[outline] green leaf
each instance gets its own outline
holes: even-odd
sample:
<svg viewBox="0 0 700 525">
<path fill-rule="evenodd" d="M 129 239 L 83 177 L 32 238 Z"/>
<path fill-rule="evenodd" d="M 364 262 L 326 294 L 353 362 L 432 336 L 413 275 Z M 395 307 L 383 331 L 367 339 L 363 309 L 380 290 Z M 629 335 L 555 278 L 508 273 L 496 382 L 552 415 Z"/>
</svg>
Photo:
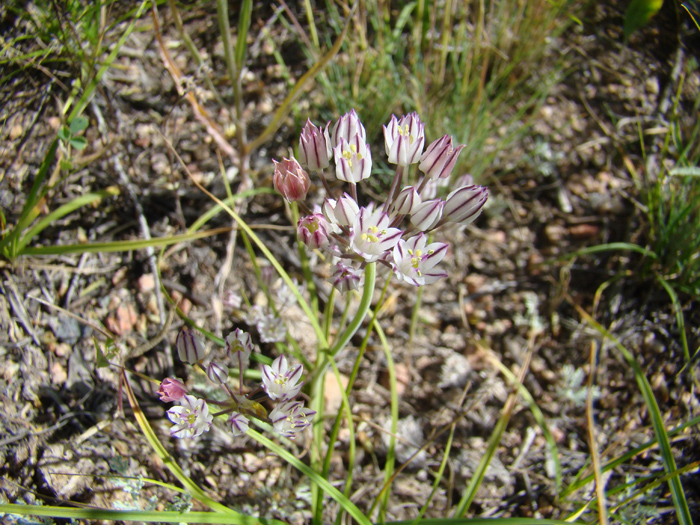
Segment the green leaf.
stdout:
<svg viewBox="0 0 700 525">
<path fill-rule="evenodd" d="M 71 121 L 69 126 L 71 135 L 75 135 L 80 132 L 84 130 L 88 127 L 88 119 L 82 116 L 78 116 Z"/>
<path fill-rule="evenodd" d="M 96 354 L 96 364 L 97 368 L 104 368 L 110 366 L 109 362 L 102 351 L 99 343 L 95 337 L 93 337 L 93 343 L 95 348 Z"/>
<path fill-rule="evenodd" d="M 79 150 L 83 150 L 87 145 L 87 140 L 83 137 L 72 137 L 69 142 L 69 143 L 74 149 Z"/>
<path fill-rule="evenodd" d="M 58 130 L 57 135 L 59 139 L 65 142 L 69 141 L 71 137 L 70 131 L 65 127 L 62 127 Z"/>
<path fill-rule="evenodd" d="M 632 0 L 625 14 L 624 27 L 624 38 L 626 42 L 633 32 L 645 26 L 655 14 L 659 11 L 663 4 L 663 0 Z"/>
</svg>

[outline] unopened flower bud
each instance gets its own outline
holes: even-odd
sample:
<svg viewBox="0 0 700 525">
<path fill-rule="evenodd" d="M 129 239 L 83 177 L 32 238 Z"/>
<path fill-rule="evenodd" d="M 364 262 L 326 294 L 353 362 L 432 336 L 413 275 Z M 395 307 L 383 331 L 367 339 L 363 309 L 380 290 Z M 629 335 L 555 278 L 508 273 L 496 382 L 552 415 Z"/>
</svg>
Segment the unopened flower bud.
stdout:
<svg viewBox="0 0 700 525">
<path fill-rule="evenodd" d="M 239 368 L 239 370 L 246 370 L 248 367 L 250 356 L 254 349 L 254 346 L 250 334 L 237 328 L 226 337 L 226 352 L 234 367 Z"/>
<path fill-rule="evenodd" d="M 455 190 L 447 196 L 443 212 L 444 221 L 468 224 L 477 218 L 488 198 L 488 192 L 487 188 L 480 186 L 473 185 L 461 187 Z"/>
<path fill-rule="evenodd" d="M 355 135 L 359 135 L 364 142 L 366 139 L 366 134 L 365 129 L 354 109 L 353 109 L 341 117 L 334 126 L 332 132 L 332 142 L 331 144 L 333 148 L 337 147 L 340 143 L 342 137 L 349 143 L 354 139 Z"/>
<path fill-rule="evenodd" d="M 275 170 L 273 178 L 273 183 L 276 190 L 289 202 L 304 200 L 308 191 L 310 184 L 310 179 L 308 174 L 302 168 L 296 159 L 289 159 L 283 158 L 282 162 L 278 162 L 273 159 L 275 166 Z"/>
<path fill-rule="evenodd" d="M 430 199 L 432 200 L 425 201 L 415 207 L 414 211 L 410 218 L 410 222 L 420 231 L 426 232 L 432 229 L 438 222 L 441 218 L 443 213 L 443 208 L 445 204 L 441 199 Z"/>
<path fill-rule="evenodd" d="M 227 383 L 229 370 L 225 364 L 214 361 L 211 361 L 206 368 L 207 377 L 214 383 L 221 385 Z"/>
<path fill-rule="evenodd" d="M 300 137 L 299 152 L 299 159 L 301 164 L 312 170 L 321 170 L 329 167 L 329 161 L 333 154 L 329 134 L 330 121 L 323 130 L 313 124 L 307 119 L 307 123 L 303 129 Z"/>
<path fill-rule="evenodd" d="M 316 249 L 326 247 L 329 243 L 329 236 L 331 228 L 329 223 L 325 216 L 319 213 L 314 214 L 303 217 L 298 221 L 297 230 L 297 234 L 300 240 L 310 249 Z"/>
<path fill-rule="evenodd" d="M 161 401 L 166 402 L 171 402 L 179 400 L 187 394 L 187 390 L 183 382 L 176 378 L 165 378 L 161 383 L 158 392 Z"/>
<path fill-rule="evenodd" d="M 403 188 L 394 201 L 393 206 L 393 213 L 396 215 L 408 215 L 413 213 L 418 205 L 422 202 L 421 197 L 414 186 L 408 186 Z"/>
<path fill-rule="evenodd" d="M 233 412 L 228 419 L 227 422 L 230 425 L 233 436 L 236 437 L 240 436 L 244 434 L 248 431 L 249 427 L 249 419 L 237 412 Z"/>
<path fill-rule="evenodd" d="M 188 327 L 181 329 L 176 340 L 176 346 L 180 360 L 189 364 L 193 364 L 204 358 L 204 346 L 201 339 L 193 330 Z"/>
<path fill-rule="evenodd" d="M 466 145 L 461 145 L 453 150 L 452 139 L 448 134 L 441 138 L 431 143 L 423 154 L 420 160 L 419 169 L 432 179 L 443 178 L 449 178 L 460 153 Z"/>
<path fill-rule="evenodd" d="M 337 200 L 331 199 L 326 199 L 323 205 L 323 209 L 324 213 L 330 222 L 336 224 L 347 227 L 352 225 L 359 211 L 359 207 L 356 201 L 349 195 L 346 193 Z"/>
</svg>

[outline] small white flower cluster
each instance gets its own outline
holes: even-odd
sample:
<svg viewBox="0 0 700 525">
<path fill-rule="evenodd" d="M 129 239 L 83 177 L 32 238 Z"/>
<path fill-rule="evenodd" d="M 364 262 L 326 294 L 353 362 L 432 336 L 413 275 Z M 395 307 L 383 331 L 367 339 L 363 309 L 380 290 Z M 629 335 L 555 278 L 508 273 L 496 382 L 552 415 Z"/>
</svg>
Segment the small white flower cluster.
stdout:
<svg viewBox="0 0 700 525">
<path fill-rule="evenodd" d="M 297 226 L 298 237 L 311 249 L 323 249 L 337 259 L 330 280 L 339 291 L 359 288 L 362 284 L 363 268 L 367 263 L 378 262 L 390 268 L 399 280 L 418 286 L 432 283 L 448 275 L 435 267 L 447 253 L 448 245 L 441 242 L 428 243 L 428 234 L 446 223 L 468 224 L 479 215 L 488 197 L 488 191 L 485 187 L 474 185 L 468 176 L 444 199 L 436 197 L 437 186 L 440 181 L 448 183 L 459 154 L 464 146 L 453 147 L 452 138 L 447 135 L 433 142 L 424 150 L 425 141 L 424 126 L 415 112 L 397 119 L 395 115 L 384 129 L 385 149 L 389 162 L 398 166 L 385 203 L 362 206 L 358 203 L 356 184 L 371 175 L 372 159 L 364 127 L 352 109 L 332 126 L 330 122 L 322 129 L 308 121 L 301 134 L 298 161 L 294 158 L 275 163 L 274 186 L 290 202 L 298 202 L 307 214 L 300 219 Z M 310 185 L 310 178 L 302 166 L 317 171 L 328 195 L 322 206 L 311 212 L 303 203 Z M 349 184 L 348 192 L 334 199 L 323 171 L 330 166 L 332 160 L 335 164 L 336 178 Z M 418 164 L 418 168 L 424 175 L 416 185 L 401 186 L 411 164 Z"/>
<path fill-rule="evenodd" d="M 166 412 L 174 426 L 170 429 L 171 436 L 195 438 L 210 429 L 214 416 L 227 416 L 227 424 L 234 436 L 245 434 L 249 430 L 250 417 L 267 420 L 279 434 L 292 439 L 309 425 L 315 411 L 306 409 L 303 401 L 296 400 L 304 383 L 301 379 L 304 365 L 290 367 L 285 355 L 280 356 L 269 365 L 263 365 L 262 385 L 246 396 L 242 391 L 243 371 L 248 368 L 254 347 L 250 334 L 237 329 L 226 337 L 226 360 L 215 359 L 205 355 L 204 345 L 200 337 L 191 328 L 184 328 L 178 335 L 176 343 L 180 359 L 184 362 L 202 368 L 210 381 L 221 387 L 231 400 L 226 402 L 203 399 L 189 393 L 182 381 L 176 378 L 167 378 L 162 381 L 158 394 L 163 402 L 177 402 L 178 404 Z M 228 386 L 229 366 L 239 369 L 239 383 L 241 387 L 237 393 Z M 262 392 L 276 405 L 268 415 L 266 410 L 258 401 Z M 210 414 L 208 403 L 221 406 L 222 410 L 215 414 Z M 254 401 L 252 394 L 256 394 Z"/>
</svg>

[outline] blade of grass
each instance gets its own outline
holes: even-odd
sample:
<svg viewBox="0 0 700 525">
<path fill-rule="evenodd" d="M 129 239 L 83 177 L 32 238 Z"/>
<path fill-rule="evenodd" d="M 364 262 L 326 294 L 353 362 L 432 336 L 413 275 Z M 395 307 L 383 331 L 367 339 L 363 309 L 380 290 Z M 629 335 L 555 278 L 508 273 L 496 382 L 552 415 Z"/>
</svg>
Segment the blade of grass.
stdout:
<svg viewBox="0 0 700 525">
<path fill-rule="evenodd" d="M 362 513 L 358 507 L 339 491 L 317 472 L 297 458 L 288 451 L 253 429 L 249 429 L 247 435 L 269 450 L 271 452 L 276 454 L 307 477 L 313 483 L 326 493 L 339 504 L 359 523 L 363 525 L 371 525 L 369 519 Z"/>
<path fill-rule="evenodd" d="M 591 317 L 584 309 L 574 302 L 572 298 L 566 295 L 568 302 L 576 309 L 580 316 L 602 335 L 613 343 L 623 356 L 625 360 L 633 371 L 648 410 L 654 431 L 658 441 L 664 467 L 667 473 L 675 472 L 677 468 L 659 407 L 650 385 L 639 364 L 629 350 L 623 345 L 606 329 Z M 677 518 L 682 525 L 692 525 L 692 519 L 679 475 L 675 475 L 669 479 L 669 485 L 676 512 Z"/>
<path fill-rule="evenodd" d="M 20 255 L 38 256 L 51 255 L 59 255 L 77 253 L 116 252 L 138 250 L 151 246 L 155 247 L 160 246 L 165 246 L 208 237 L 228 232 L 232 229 L 228 227 L 214 229 L 203 231 L 146 240 L 141 239 L 137 240 L 118 241 L 99 243 L 76 244 L 61 246 L 31 247 L 24 249 Z"/>
<path fill-rule="evenodd" d="M 230 516 L 212 512 L 191 512 L 185 513 L 173 511 L 130 511 L 92 508 L 72 508 L 52 506 L 44 506 L 17 504 L 0 504 L 0 513 L 28 516 L 37 516 L 57 518 L 64 518 L 74 520 L 88 520 L 92 522 L 100 520 L 113 520 L 119 522 L 177 523 L 197 523 L 243 525 L 285 525 L 285 522 L 273 519 L 256 518 L 242 515 Z"/>
<path fill-rule="evenodd" d="M 520 369 L 515 387 L 509 396 L 504 407 L 502 414 L 497 423 L 491 435 L 487 449 L 462 496 L 452 517 L 463 517 L 474 498 L 478 489 L 482 483 L 491 460 L 495 454 L 497 448 L 509 422 L 510 416 L 515 407 L 519 394 L 519 390 L 516 385 L 522 385 L 526 373 L 529 368 L 529 364 L 535 347 L 535 333 L 533 330 L 529 338 L 528 349 Z"/>
</svg>

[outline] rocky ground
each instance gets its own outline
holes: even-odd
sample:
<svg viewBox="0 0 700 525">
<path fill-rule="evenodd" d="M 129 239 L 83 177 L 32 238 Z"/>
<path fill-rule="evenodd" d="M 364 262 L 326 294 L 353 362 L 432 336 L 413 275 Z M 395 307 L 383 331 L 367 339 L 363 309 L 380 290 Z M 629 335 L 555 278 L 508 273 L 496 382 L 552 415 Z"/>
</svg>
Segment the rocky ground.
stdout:
<svg viewBox="0 0 700 525">
<path fill-rule="evenodd" d="M 683 77 L 682 106 L 691 109 L 699 91 L 698 40 L 691 25 L 681 27 L 681 50 L 676 52 L 666 13 L 624 46 L 621 42 L 622 14 L 613 9 L 588 12 L 554 47 L 567 56 L 566 76 L 540 108 L 531 133 L 489 173 L 490 205 L 472 227 L 445 231 L 452 248 L 445 262 L 450 278 L 424 289 L 416 334 L 409 345 L 409 326 L 417 290 L 395 283 L 379 316 L 396 361 L 400 397 L 400 436 L 426 447 L 397 478 L 387 514 L 392 520 L 413 517 L 429 492 L 446 444 L 445 428 L 457 421 L 447 473 L 427 516 L 448 516 L 475 470 L 512 388 L 500 367 L 516 373 L 529 361 L 525 384 L 544 417 L 557 447 L 565 488 L 590 458 L 585 404 L 592 343 L 599 353 L 594 379 L 596 434 L 603 461 L 613 459 L 653 438 L 653 430 L 633 373 L 613 345 L 580 319 L 575 304 L 589 312 L 633 353 L 652 384 L 668 430 L 699 415 L 698 365 L 685 369 L 676 319 L 666 291 L 639 276 L 641 255 L 618 251 L 568 258 L 577 249 L 613 242 L 647 243 L 639 181 L 632 173 L 653 175 L 679 77 L 674 67 L 695 60 L 695 69 Z M 102 325 L 117 337 L 114 361 L 154 378 L 189 375 L 173 354 L 173 343 L 182 321 L 175 320 L 162 343 L 149 350 L 146 344 L 159 333 L 167 314 L 153 271 L 154 254 L 141 250 L 25 258 L 1 263 L 0 314 L 0 485 L 3 501 L 54 504 L 70 501 L 107 508 L 165 508 L 177 495 L 135 477 L 174 481 L 139 431 L 125 397 L 117 368 L 97 368 L 93 338 L 104 341 L 93 325 Z M 122 241 L 143 237 L 144 224 L 153 237 L 183 233 L 212 203 L 193 184 L 165 144 L 170 142 L 196 180 L 223 197 L 216 143 L 178 91 L 160 56 L 150 16 L 142 18 L 84 114 L 90 118 L 86 150 L 74 159 L 75 170 L 49 193 L 47 211 L 86 192 L 119 185 L 120 195 L 55 222 L 33 244 L 42 245 Z M 308 486 L 284 463 L 247 439 L 234 439 L 216 427 L 200 442 L 170 440 L 164 405 L 153 395 L 158 386 L 131 375 L 130 380 L 150 421 L 180 465 L 218 501 L 252 513 L 302 523 L 307 517 Z M 0 203 L 8 224 L 14 224 L 60 120 L 56 100 L 66 100 L 64 63 L 9 71 L 2 86 L 2 142 L 0 154 Z M 593 496 L 593 484 L 557 502 L 551 457 L 544 434 L 527 402 L 520 399 L 470 512 L 475 515 L 563 517 Z M 249 329 L 244 315 L 223 302 L 229 290 L 257 294 L 253 267 L 240 240 L 230 260 L 231 234 L 225 234 L 168 247 L 161 261 L 161 284 L 194 321 L 220 336 L 237 327 Z M 352 500 L 362 507 L 376 495 L 386 451 L 383 428 L 389 417 L 388 372 L 379 341 L 372 339 L 353 394 L 353 413 L 358 416 L 358 463 Z M 251 69 L 244 81 L 246 111 L 254 131 L 264 127 L 288 86 L 263 40 L 251 44 Z M 246 202 L 245 217 L 292 274 L 301 275 L 282 198 L 263 193 Z M 250 168 L 258 187 L 271 187 L 271 157 L 280 158 L 296 140 L 297 124 L 290 117 L 271 141 L 253 155 Z M 626 508 L 626 518 L 674 522 L 673 507 L 666 485 L 660 485 Z M 612 470 L 607 488 L 663 472 L 657 448 L 652 447 Z M 185 21 L 189 35 L 216 63 L 221 61 L 214 12 L 200 11 Z M 679 468 L 700 460 L 700 434 L 697 426 L 672 437 Z M 691 353 L 700 346 L 700 309 L 695 298 L 680 296 Z M 188 75 L 196 73 L 171 23 L 161 28 L 174 60 Z M 281 312 L 305 353 L 314 350 L 301 316 L 293 306 Z M 696 469 L 681 477 L 694 518 L 700 517 L 700 475 Z M 331 479 L 345 479 L 347 435 L 342 433 Z M 338 357 L 341 373 L 349 376 L 358 347 L 352 345 Z M 211 115 L 225 133 L 233 119 L 221 108 Z M 222 159 L 235 190 L 239 182 L 229 154 Z M 397 459 L 406 461 L 416 449 L 400 442 Z M 206 227 L 229 227 L 231 222 L 220 213 Z M 689 112 L 680 121 L 688 133 L 699 116 Z M 299 112 L 312 114 L 314 94 L 299 105 Z M 3 28 L 24 32 L 4 11 Z M 306 66 L 299 52 L 291 74 L 302 74 Z M 203 87 L 199 94 L 210 109 L 219 107 Z M 338 407 L 333 382 L 328 383 L 327 402 Z M 293 35 L 279 34 L 280 48 L 294 41 Z M 612 505 L 632 493 L 623 491 L 610 496 Z M 260 344 L 264 354 L 277 355 L 273 345 Z M 338 509 L 332 503 L 327 509 L 329 521 Z"/>
</svg>

